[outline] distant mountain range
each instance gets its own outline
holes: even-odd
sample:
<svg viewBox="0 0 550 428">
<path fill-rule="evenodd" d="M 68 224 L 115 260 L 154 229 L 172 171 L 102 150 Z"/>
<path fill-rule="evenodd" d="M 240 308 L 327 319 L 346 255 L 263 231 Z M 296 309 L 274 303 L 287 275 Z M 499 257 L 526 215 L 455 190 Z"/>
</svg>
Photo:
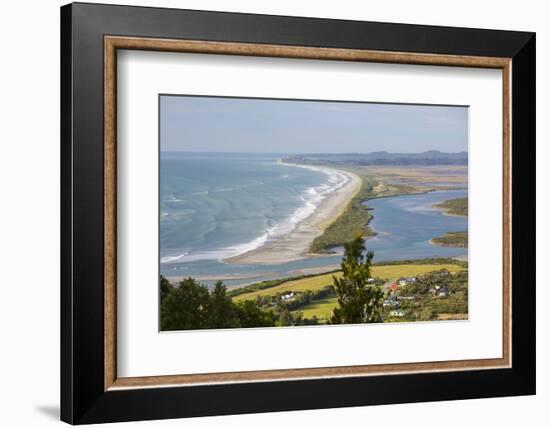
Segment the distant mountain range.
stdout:
<svg viewBox="0 0 550 428">
<path fill-rule="evenodd" d="M 359 165 L 468 165 L 468 152 L 448 153 L 442 152 L 435 150 L 431 150 L 419 153 L 391 153 L 383 151 L 368 153 L 323 154 L 309 154 L 295 155 L 287 157 L 283 161 L 289 163 L 312 164 L 336 164 Z"/>
</svg>

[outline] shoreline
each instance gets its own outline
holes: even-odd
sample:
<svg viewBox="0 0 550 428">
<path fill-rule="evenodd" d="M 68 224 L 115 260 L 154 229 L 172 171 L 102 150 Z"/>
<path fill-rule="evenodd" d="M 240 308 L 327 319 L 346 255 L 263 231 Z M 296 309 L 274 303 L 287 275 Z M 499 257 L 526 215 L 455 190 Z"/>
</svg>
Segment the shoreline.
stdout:
<svg viewBox="0 0 550 428">
<path fill-rule="evenodd" d="M 362 178 L 350 171 L 322 166 L 315 166 L 316 170 L 335 172 L 342 174 L 349 178 L 348 182 L 326 196 L 312 214 L 297 223 L 292 231 L 257 248 L 238 255 L 223 259 L 224 263 L 263 265 L 282 263 L 312 258 L 326 257 L 332 255 L 314 254 L 309 252 L 310 246 L 314 239 L 322 234 L 324 230 L 338 219 L 361 188 Z M 282 164 L 286 165 L 310 169 L 310 165 L 292 164 Z"/>
<path fill-rule="evenodd" d="M 454 214 L 447 212 L 446 212 L 444 208 L 440 208 L 435 206 L 432 207 L 435 208 L 439 210 L 442 210 L 441 214 L 445 216 L 456 217 L 468 217 L 460 214 Z"/>
</svg>

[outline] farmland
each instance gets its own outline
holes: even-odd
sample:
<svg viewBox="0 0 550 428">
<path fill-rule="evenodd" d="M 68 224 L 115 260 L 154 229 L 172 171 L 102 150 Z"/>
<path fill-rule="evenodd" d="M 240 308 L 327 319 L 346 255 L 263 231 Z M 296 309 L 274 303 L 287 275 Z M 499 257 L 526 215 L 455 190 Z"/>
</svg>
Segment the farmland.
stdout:
<svg viewBox="0 0 550 428">
<path fill-rule="evenodd" d="M 248 300 L 253 300 L 260 296 L 268 296 L 288 292 L 300 292 L 308 290 L 312 291 L 321 289 L 326 286 L 331 285 L 333 281 L 333 276 L 341 277 L 341 272 L 325 274 L 294 280 L 289 280 L 273 287 L 239 295 L 233 298 L 237 301 Z M 381 265 L 372 267 L 372 277 L 379 278 L 387 282 L 403 277 L 407 277 L 421 275 L 435 270 L 446 269 L 450 272 L 457 272 L 463 269 L 459 264 L 425 264 Z"/>
</svg>

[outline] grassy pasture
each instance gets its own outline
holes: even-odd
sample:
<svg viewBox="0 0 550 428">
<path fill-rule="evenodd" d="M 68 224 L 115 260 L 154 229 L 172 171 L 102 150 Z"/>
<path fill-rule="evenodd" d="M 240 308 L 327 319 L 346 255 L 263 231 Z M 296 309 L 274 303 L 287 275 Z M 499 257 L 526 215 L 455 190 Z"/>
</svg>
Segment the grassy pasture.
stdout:
<svg viewBox="0 0 550 428">
<path fill-rule="evenodd" d="M 301 308 L 297 311 L 301 312 L 305 318 L 311 318 L 315 316 L 320 320 L 326 320 L 330 318 L 332 314 L 333 309 L 338 305 L 337 297 L 326 297 L 326 298 L 315 301 L 308 305 Z"/>
<path fill-rule="evenodd" d="M 341 272 L 330 274 L 323 274 L 311 277 L 288 281 L 276 286 L 253 292 L 239 295 L 233 298 L 234 301 L 253 300 L 260 296 L 268 296 L 289 291 L 295 291 L 317 290 L 329 285 L 333 285 L 333 275 L 340 277 Z M 373 276 L 387 280 L 395 280 L 401 277 L 411 277 L 442 269 L 446 269 L 450 272 L 456 272 L 464 269 L 456 264 L 419 264 L 417 265 L 405 264 L 403 265 L 387 265 L 375 266 L 371 267 Z"/>
</svg>

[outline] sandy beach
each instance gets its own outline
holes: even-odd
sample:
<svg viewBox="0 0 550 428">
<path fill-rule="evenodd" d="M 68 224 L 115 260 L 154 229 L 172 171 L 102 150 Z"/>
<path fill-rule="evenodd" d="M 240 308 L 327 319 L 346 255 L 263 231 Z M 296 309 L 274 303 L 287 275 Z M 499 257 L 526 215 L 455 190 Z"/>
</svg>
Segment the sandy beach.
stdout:
<svg viewBox="0 0 550 428">
<path fill-rule="evenodd" d="M 362 181 L 360 177 L 348 171 L 324 167 L 315 167 L 319 169 L 324 169 L 328 171 L 336 171 L 347 176 L 349 180 L 345 185 L 326 196 L 312 214 L 297 224 L 291 232 L 255 249 L 239 255 L 222 260 L 228 263 L 267 265 L 294 261 L 312 257 L 323 257 L 322 255 L 309 253 L 309 248 L 313 240 L 321 235 L 323 231 L 339 217 L 351 200 L 360 189 Z"/>
</svg>

